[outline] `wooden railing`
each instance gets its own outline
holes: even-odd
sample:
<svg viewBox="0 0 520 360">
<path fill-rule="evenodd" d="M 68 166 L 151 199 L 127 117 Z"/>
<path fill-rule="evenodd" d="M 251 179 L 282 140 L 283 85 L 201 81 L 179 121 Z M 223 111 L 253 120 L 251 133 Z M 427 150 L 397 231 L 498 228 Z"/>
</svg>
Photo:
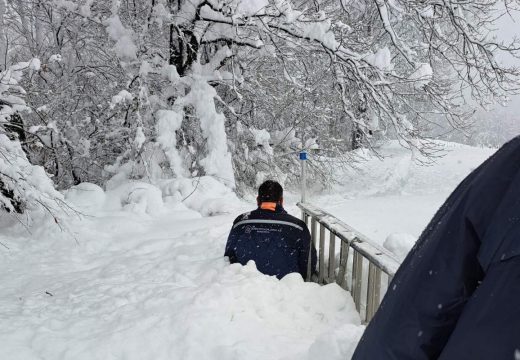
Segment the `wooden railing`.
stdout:
<svg viewBox="0 0 520 360">
<path fill-rule="evenodd" d="M 298 203 L 298 207 L 302 210 L 302 219 L 310 227 L 311 237 L 318 251 L 318 274 L 311 275 L 309 266 L 309 278 L 321 284 L 326 284 L 334 282 L 351 293 L 356 307 L 363 321 L 367 323 L 371 320 L 379 306 L 382 296 L 386 291 L 400 264 L 398 260 L 387 250 L 379 246 L 362 234 L 335 217 L 321 209 L 306 203 Z"/>
</svg>

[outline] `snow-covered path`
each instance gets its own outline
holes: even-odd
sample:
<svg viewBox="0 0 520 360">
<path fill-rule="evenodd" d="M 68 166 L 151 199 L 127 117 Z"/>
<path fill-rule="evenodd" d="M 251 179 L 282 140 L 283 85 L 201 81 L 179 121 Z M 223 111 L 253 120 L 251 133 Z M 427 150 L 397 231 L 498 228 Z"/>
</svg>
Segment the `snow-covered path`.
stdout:
<svg viewBox="0 0 520 360">
<path fill-rule="evenodd" d="M 0 240 L 11 249 L 0 251 L 0 359 L 12 360 L 107 359 L 141 360 L 180 359 L 309 359 L 324 355 L 328 359 L 343 359 L 350 354 L 363 330 L 350 297 L 336 285 L 321 287 L 312 283 L 304 283 L 299 275 L 289 276 L 281 281 L 258 273 L 254 267 L 229 266 L 221 256 L 234 214 L 206 217 L 183 207 L 177 210 L 173 207 L 153 216 L 128 212 L 99 212 L 93 217 L 72 223 L 77 241 L 51 227 L 43 228 L 28 239 L 26 233 L 4 234 Z"/>
</svg>

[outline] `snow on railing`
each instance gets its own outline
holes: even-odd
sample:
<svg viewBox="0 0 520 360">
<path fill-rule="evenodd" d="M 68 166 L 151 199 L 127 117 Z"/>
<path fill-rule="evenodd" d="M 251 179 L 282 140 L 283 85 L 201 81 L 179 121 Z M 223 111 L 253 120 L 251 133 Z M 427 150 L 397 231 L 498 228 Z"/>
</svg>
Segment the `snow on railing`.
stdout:
<svg viewBox="0 0 520 360">
<path fill-rule="evenodd" d="M 332 215 L 321 209 L 306 203 L 298 203 L 298 207 L 302 210 L 302 218 L 305 223 L 310 226 L 311 235 L 313 242 L 318 249 L 318 275 L 311 277 L 313 281 L 323 284 L 335 282 L 344 289 L 351 293 L 356 307 L 363 321 L 367 323 L 371 320 L 379 306 L 382 296 L 386 291 L 390 282 L 398 269 L 400 262 L 387 250 L 379 246 L 362 234 Z M 310 261 L 307 279 L 311 278 Z M 337 249 L 337 242 L 339 242 L 339 255 Z"/>
</svg>

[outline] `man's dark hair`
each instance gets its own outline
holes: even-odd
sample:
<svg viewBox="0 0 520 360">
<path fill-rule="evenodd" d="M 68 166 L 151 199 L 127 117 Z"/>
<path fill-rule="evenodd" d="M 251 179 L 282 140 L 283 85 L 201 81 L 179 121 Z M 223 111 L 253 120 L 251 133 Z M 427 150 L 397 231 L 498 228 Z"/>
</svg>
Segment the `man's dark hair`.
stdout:
<svg viewBox="0 0 520 360">
<path fill-rule="evenodd" d="M 258 190 L 258 202 L 277 202 L 281 200 L 283 196 L 283 189 L 281 185 L 277 182 L 272 180 L 268 180 L 261 184 Z"/>
</svg>

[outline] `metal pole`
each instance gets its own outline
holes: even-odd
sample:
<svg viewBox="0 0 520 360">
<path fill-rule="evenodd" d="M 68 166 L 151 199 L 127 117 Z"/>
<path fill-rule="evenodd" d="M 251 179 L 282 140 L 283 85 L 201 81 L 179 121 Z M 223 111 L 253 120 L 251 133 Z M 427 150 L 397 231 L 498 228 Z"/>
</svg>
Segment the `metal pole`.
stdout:
<svg viewBox="0 0 520 360">
<path fill-rule="evenodd" d="M 304 203 L 306 202 L 306 185 L 307 169 L 306 170 L 307 163 L 306 165 L 307 157 L 307 152 L 304 150 L 302 150 L 299 155 L 300 156 L 301 166 L 301 202 Z"/>
</svg>

